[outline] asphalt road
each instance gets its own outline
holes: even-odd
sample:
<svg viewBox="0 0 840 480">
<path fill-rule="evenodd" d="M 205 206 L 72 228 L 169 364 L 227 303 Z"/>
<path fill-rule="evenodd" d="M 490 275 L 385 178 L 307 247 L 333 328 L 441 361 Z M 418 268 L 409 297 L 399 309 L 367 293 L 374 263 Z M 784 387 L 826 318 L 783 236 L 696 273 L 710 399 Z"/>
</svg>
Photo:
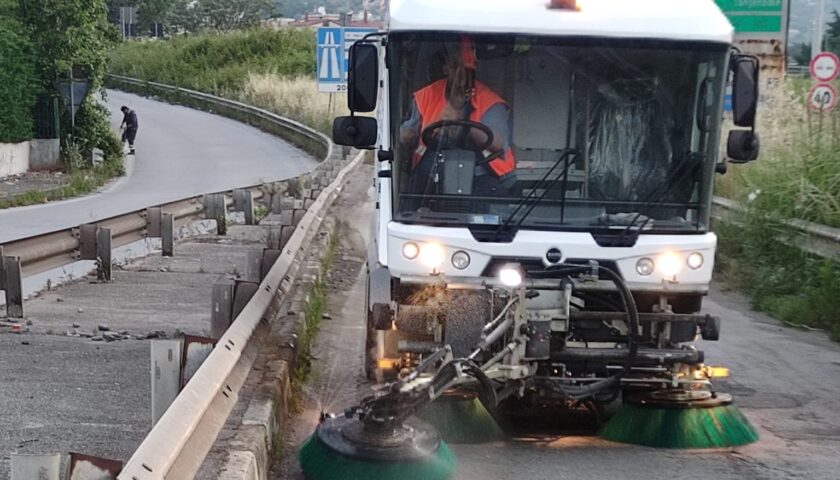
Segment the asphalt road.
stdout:
<svg viewBox="0 0 840 480">
<path fill-rule="evenodd" d="M 215 115 L 151 100 L 143 97 L 112 90 L 108 92 L 107 106 L 112 113 L 112 124 L 116 131 L 122 119 L 119 107 L 126 104 L 139 114 L 139 130 L 136 142 L 137 155 L 127 157 L 127 175 L 106 187 L 98 194 L 48 204 L 0 210 L 0 244 L 16 239 L 69 227 L 190 196 L 294 177 L 314 167 L 317 162 L 303 151 L 279 139 L 244 124 Z"/>
<path fill-rule="evenodd" d="M 487 480 L 518 479 L 541 480 L 574 479 L 646 480 L 663 479 L 785 479 L 840 480 L 840 346 L 818 332 L 806 332 L 783 327 L 778 321 L 750 310 L 747 300 L 735 293 L 715 289 L 704 305 L 704 310 L 723 319 L 721 341 L 701 343 L 709 364 L 729 366 L 732 378 L 717 383 L 719 390 L 734 394 L 738 405 L 761 434 L 759 443 L 734 449 L 694 451 L 653 449 L 607 442 L 571 423 L 563 427 L 529 426 L 508 441 L 485 444 L 452 445 L 458 463 L 455 480 Z M 353 286 L 331 282 L 329 310 L 334 319 L 323 323 L 314 350 L 316 361 L 310 383 L 305 389 L 304 409 L 292 422 L 283 451 L 294 452 L 315 428 L 321 408 L 338 413 L 372 390 L 361 372 L 364 328 L 361 314 L 364 279 L 361 262 L 355 262 L 356 270 L 339 276 L 353 279 Z M 286 454 L 273 474 L 275 479 L 303 479 L 294 456 Z M 352 259 L 365 256 L 358 242 L 347 242 L 341 258 Z M 365 231 L 357 231 L 344 237 L 365 237 Z M 369 209 L 370 199 L 356 208 Z"/>
</svg>

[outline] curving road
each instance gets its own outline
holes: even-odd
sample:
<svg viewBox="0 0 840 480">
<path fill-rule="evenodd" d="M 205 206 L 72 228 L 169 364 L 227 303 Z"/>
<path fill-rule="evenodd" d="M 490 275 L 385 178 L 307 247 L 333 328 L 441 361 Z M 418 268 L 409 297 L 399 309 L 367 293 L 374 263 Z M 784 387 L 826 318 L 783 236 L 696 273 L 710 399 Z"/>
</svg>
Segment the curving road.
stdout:
<svg viewBox="0 0 840 480">
<path fill-rule="evenodd" d="M 119 107 L 126 104 L 138 113 L 140 127 L 136 143 L 137 155 L 127 157 L 127 175 L 93 195 L 54 203 L 0 210 L 0 243 L 69 227 L 190 196 L 246 186 L 293 177 L 313 168 L 318 162 L 300 149 L 247 125 L 212 114 L 159 102 L 119 91 L 108 91 L 107 105 L 112 114 L 112 124 L 116 130 L 122 119 Z"/>
</svg>

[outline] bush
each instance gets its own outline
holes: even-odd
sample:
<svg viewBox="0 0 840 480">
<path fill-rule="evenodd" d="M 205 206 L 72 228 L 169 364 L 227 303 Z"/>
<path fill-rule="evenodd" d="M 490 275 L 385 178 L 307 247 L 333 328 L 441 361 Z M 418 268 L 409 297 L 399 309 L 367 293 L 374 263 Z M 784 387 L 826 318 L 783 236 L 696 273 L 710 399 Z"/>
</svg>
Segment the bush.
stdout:
<svg viewBox="0 0 840 480">
<path fill-rule="evenodd" d="M 840 131 L 837 114 L 817 114 L 806 111 L 802 85 L 794 83 L 773 93 L 759 111 L 760 124 L 758 130 L 762 137 L 762 154 L 757 162 L 733 168 L 717 182 L 718 192 L 737 200 L 748 209 L 734 223 L 716 225 L 720 246 L 718 268 L 727 282 L 743 290 L 750 296 L 753 307 L 788 323 L 828 329 L 834 339 L 840 340 L 840 296 L 836 293 L 840 280 L 840 263 L 835 259 L 818 258 L 797 248 L 798 239 L 782 224 L 783 220 L 795 218 L 840 228 Z"/>
<path fill-rule="evenodd" d="M 81 154 L 86 158 L 90 158 L 93 149 L 97 148 L 103 151 L 105 164 L 116 167 L 117 174 L 122 174 L 122 161 L 123 157 L 122 150 L 123 146 L 121 141 L 114 134 L 110 126 L 109 113 L 105 106 L 99 102 L 91 94 L 85 101 L 76 118 L 76 133 L 73 139 Z"/>
<path fill-rule="evenodd" d="M 33 110 L 39 83 L 35 73 L 35 67 L 31 44 L 20 25 L 4 11 L 0 11 L 0 61 L 0 101 L 4 102 L 0 115 L 0 143 L 15 143 L 30 139 L 33 131 Z"/>
<path fill-rule="evenodd" d="M 278 31 L 259 28 L 221 35 L 211 34 L 177 37 L 167 41 L 128 42 L 121 44 L 111 55 L 111 73 L 164 83 L 216 94 L 228 94 L 238 91 L 244 86 L 249 73 L 274 73 L 282 75 L 310 75 L 314 73 L 314 34 L 310 31 L 286 29 Z"/>
</svg>

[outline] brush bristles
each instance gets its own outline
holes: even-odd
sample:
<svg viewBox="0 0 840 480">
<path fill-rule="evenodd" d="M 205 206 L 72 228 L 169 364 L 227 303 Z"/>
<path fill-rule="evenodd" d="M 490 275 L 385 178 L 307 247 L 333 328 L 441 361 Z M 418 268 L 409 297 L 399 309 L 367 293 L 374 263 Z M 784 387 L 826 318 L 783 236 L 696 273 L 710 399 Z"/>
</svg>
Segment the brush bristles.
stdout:
<svg viewBox="0 0 840 480">
<path fill-rule="evenodd" d="M 451 478 L 454 472 L 455 460 L 451 451 L 446 444 L 442 442 L 434 454 L 427 458 L 418 461 L 406 462 L 380 462 L 355 459 L 345 456 L 327 447 L 313 434 L 302 447 L 299 454 L 299 462 L 305 477 L 309 480 L 447 480 Z"/>
<path fill-rule="evenodd" d="M 503 438 L 503 432 L 491 415 L 477 398 L 471 399 L 452 399 L 444 397 L 432 403 L 416 414 L 417 417 L 434 426 L 445 441 L 452 443 L 478 443 L 494 441 Z"/>
<path fill-rule="evenodd" d="M 643 407 L 630 405 L 625 405 L 614 415 L 599 435 L 603 438 L 613 441 L 659 448 L 695 449 L 733 447 L 752 443 L 758 440 L 758 434 L 743 414 L 733 405 L 705 408 L 692 408 L 678 409 Z"/>
</svg>

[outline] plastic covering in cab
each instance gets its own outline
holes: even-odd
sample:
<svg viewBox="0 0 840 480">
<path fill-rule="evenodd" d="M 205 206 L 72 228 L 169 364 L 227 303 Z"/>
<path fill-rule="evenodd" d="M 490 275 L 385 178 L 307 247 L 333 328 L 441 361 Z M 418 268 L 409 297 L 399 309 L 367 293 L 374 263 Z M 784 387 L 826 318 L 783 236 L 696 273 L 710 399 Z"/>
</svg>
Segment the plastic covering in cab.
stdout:
<svg viewBox="0 0 840 480">
<path fill-rule="evenodd" d="M 598 96 L 590 129 L 593 133 L 591 147 L 590 195 L 594 198 L 629 201 L 644 201 L 655 195 L 656 190 L 667 181 L 673 158 L 669 132 L 674 112 L 666 111 L 665 103 L 658 100 L 658 82 L 654 78 L 620 80 L 598 85 Z"/>
</svg>

